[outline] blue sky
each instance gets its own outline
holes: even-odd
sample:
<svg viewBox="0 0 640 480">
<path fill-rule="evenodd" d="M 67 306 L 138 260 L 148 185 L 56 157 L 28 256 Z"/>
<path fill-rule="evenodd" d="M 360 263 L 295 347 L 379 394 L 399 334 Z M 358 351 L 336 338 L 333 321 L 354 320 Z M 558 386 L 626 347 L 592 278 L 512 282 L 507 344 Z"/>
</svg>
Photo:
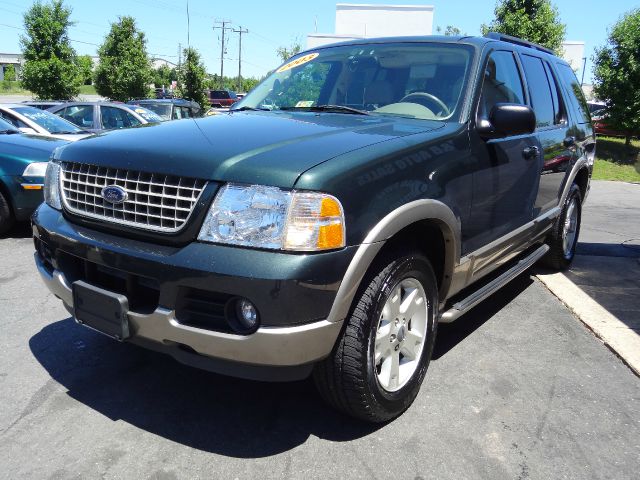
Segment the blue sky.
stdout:
<svg viewBox="0 0 640 480">
<path fill-rule="evenodd" d="M 336 0 L 276 1 L 245 0 L 239 3 L 201 0 L 189 0 L 190 18 L 190 44 L 200 51 L 209 72 L 220 73 L 220 31 L 212 29 L 215 20 L 230 20 L 234 28 L 241 26 L 250 32 L 243 36 L 242 76 L 261 76 L 279 63 L 275 51 L 278 46 L 289 45 L 297 39 L 305 46 L 307 34 L 314 31 L 316 22 L 319 33 L 334 32 Z M 177 62 L 178 44 L 187 45 L 187 31 L 186 0 L 64 0 L 73 9 L 72 18 L 77 24 L 69 30 L 73 45 L 79 54 L 96 54 L 97 45 L 102 42 L 111 22 L 124 15 L 133 16 L 148 38 L 148 52 Z M 608 30 L 623 13 L 638 6 L 638 0 L 611 0 L 607 2 L 588 0 L 554 0 L 561 18 L 567 25 L 567 40 L 581 40 L 586 42 L 585 51 L 588 58 L 585 81 L 589 83 L 591 76 L 591 57 L 595 48 L 604 44 Z M 455 25 L 467 34 L 476 35 L 480 33 L 480 23 L 487 23 L 493 18 L 494 0 L 439 0 L 419 2 L 404 0 L 396 2 L 388 0 L 363 0 L 349 3 L 392 4 L 429 4 L 435 6 L 434 26 Z M 25 0 L 0 0 L 0 53 L 20 52 L 18 37 L 21 33 L 23 13 L 33 2 Z M 238 75 L 238 34 L 228 32 L 229 43 L 225 63 L 225 75 Z"/>
</svg>

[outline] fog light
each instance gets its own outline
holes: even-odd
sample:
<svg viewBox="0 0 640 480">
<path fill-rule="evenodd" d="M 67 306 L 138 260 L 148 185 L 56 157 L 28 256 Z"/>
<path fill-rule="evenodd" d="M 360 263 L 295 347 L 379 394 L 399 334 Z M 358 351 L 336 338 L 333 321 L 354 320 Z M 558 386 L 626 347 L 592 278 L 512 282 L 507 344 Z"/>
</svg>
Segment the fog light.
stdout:
<svg viewBox="0 0 640 480">
<path fill-rule="evenodd" d="M 249 301 L 245 299 L 241 299 L 236 303 L 237 315 L 238 320 L 245 329 L 249 330 L 253 330 L 257 326 L 258 322 L 258 314 L 256 309 L 254 305 Z"/>
</svg>

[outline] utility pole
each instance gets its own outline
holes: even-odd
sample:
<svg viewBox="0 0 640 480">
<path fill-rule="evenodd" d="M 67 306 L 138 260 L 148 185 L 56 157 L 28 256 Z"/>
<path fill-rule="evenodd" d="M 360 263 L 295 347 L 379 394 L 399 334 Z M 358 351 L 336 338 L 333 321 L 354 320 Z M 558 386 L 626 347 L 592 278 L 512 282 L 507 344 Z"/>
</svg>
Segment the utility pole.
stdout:
<svg viewBox="0 0 640 480">
<path fill-rule="evenodd" d="M 238 62 L 238 91 L 241 91 L 242 87 L 241 67 L 242 45 L 242 35 L 245 33 L 249 33 L 247 28 L 243 30 L 241 26 L 240 26 L 238 30 L 233 29 L 235 30 L 232 31 L 239 34 L 239 39 Z"/>
<path fill-rule="evenodd" d="M 223 20 L 217 21 L 217 19 L 214 23 L 213 30 L 220 29 L 221 31 L 221 63 L 220 72 L 221 82 L 224 83 L 223 71 L 224 73 L 224 66 L 225 44 L 225 38 L 227 30 L 232 30 L 232 27 L 226 26 L 232 22 L 228 20 Z"/>
</svg>

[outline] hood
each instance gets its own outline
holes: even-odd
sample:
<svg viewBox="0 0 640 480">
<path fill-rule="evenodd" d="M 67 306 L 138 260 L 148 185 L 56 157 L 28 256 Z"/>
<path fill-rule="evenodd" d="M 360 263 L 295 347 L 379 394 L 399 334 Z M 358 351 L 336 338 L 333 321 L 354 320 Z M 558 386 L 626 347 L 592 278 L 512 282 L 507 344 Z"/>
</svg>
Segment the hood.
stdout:
<svg viewBox="0 0 640 480">
<path fill-rule="evenodd" d="M 16 134 L 2 134 L 0 137 L 0 158 L 2 161 L 0 168 L 8 175 L 21 173 L 26 165 L 33 162 L 41 162 L 48 161 L 54 149 L 67 143 L 67 142 L 54 138 L 34 135 Z"/>
<path fill-rule="evenodd" d="M 184 120 L 155 124 L 101 134 L 69 145 L 60 151 L 60 160 L 94 164 L 212 180 L 262 184 L 290 188 L 302 172 L 336 156 L 371 145 L 408 135 L 425 132 L 442 127 L 444 123 L 391 117 L 305 112 L 238 112 L 191 120 Z"/>
</svg>

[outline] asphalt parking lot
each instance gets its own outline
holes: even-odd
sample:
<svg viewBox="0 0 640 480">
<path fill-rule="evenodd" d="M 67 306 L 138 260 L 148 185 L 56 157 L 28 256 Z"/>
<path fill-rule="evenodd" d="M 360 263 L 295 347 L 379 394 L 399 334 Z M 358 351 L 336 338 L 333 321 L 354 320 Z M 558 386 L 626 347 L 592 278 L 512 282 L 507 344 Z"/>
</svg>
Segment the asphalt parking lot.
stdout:
<svg viewBox="0 0 640 480">
<path fill-rule="evenodd" d="M 435 355 L 418 399 L 406 414 L 389 424 L 377 427 L 359 424 L 323 406 L 310 382 L 270 384 L 232 379 L 183 366 L 162 355 L 118 343 L 75 324 L 61 304 L 42 285 L 34 267 L 28 226 L 22 226 L 0 241 L 0 327 L 0 478 L 141 478 L 165 479 L 190 478 L 336 478 L 459 479 L 466 478 L 525 479 L 529 478 L 636 479 L 640 470 L 640 380 L 551 294 L 535 277 L 524 275 L 453 325 L 440 327 Z"/>
</svg>

